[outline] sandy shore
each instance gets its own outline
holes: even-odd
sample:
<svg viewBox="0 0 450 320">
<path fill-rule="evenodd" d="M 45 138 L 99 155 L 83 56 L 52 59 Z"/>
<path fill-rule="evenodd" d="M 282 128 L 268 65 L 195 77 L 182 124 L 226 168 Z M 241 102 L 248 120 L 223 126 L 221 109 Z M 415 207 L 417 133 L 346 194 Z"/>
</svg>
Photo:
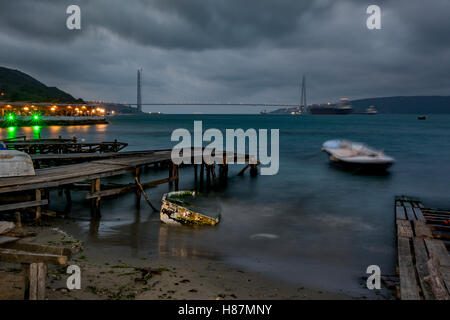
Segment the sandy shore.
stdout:
<svg viewBox="0 0 450 320">
<path fill-rule="evenodd" d="M 26 227 L 26 231 L 36 232 L 37 236 L 21 240 L 35 243 L 62 246 L 71 248 L 75 253 L 68 262 L 79 266 L 81 270 L 81 290 L 68 290 L 66 284 L 67 279 L 66 268 L 50 266 L 48 270 L 46 297 L 51 300 L 72 299 L 232 299 L 351 299 L 344 294 L 326 292 L 279 282 L 254 272 L 249 272 L 221 262 L 204 259 L 157 258 L 153 259 L 140 258 L 123 260 L 103 256 L 97 249 L 83 248 L 83 244 L 58 228 L 46 226 L 47 227 Z M 0 262 L 0 299 L 23 299 L 23 280 L 20 265 Z"/>
</svg>

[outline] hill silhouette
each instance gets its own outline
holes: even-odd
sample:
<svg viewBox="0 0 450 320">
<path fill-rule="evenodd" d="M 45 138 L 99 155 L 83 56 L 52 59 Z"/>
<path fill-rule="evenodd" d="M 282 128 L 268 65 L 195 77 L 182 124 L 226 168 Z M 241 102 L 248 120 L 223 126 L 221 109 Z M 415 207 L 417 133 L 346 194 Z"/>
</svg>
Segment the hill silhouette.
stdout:
<svg viewBox="0 0 450 320">
<path fill-rule="evenodd" d="M 32 77 L 20 71 L 3 67 L 0 67 L 0 101 L 21 101 L 44 102 L 64 103 L 69 102 L 76 102 L 83 103 L 83 99 L 76 99 L 71 95 L 55 87 L 49 87 Z"/>
</svg>

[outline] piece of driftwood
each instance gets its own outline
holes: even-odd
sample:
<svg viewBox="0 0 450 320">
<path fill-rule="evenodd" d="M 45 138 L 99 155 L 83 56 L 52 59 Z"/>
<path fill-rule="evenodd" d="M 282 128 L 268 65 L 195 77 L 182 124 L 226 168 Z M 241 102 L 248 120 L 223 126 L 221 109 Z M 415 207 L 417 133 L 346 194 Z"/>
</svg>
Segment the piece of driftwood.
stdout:
<svg viewBox="0 0 450 320">
<path fill-rule="evenodd" d="M 144 197 L 146 201 L 149 205 L 154 211 L 160 211 L 154 207 L 150 201 L 143 187 L 139 181 L 138 177 L 135 177 L 135 179 L 136 183 Z"/>
</svg>

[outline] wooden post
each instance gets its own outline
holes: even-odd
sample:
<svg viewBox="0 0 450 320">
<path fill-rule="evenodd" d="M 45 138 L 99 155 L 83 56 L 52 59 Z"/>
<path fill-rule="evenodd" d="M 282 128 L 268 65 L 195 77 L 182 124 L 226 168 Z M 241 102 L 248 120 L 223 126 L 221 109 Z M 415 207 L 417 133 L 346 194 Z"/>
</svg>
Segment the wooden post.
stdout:
<svg viewBox="0 0 450 320">
<path fill-rule="evenodd" d="M 25 299 L 34 300 L 45 300 L 45 284 L 46 280 L 47 268 L 44 263 L 32 263 L 26 265 L 22 263 L 22 267 L 24 271 L 25 291 Z"/>
<path fill-rule="evenodd" d="M 227 179 L 228 173 L 228 166 L 226 153 L 223 157 L 223 175 L 225 179 Z"/>
<path fill-rule="evenodd" d="M 37 263 L 38 274 L 37 275 L 37 300 L 45 300 L 46 279 L 47 271 L 47 266 L 43 263 Z"/>
<path fill-rule="evenodd" d="M 68 206 L 71 206 L 72 205 L 71 194 L 70 188 L 66 187 L 65 190 L 66 201 Z"/>
<path fill-rule="evenodd" d="M 36 215 L 35 217 L 36 221 L 39 221 L 41 217 L 41 206 L 37 206 L 36 209 Z M 35 196 L 37 201 L 40 201 L 41 199 L 41 191 L 40 189 L 36 189 L 35 192 Z"/>
<path fill-rule="evenodd" d="M 200 183 L 203 184 L 204 179 L 204 175 L 205 165 L 203 161 L 202 162 L 200 168 Z"/>
<path fill-rule="evenodd" d="M 49 188 L 45 188 L 44 190 L 43 188 L 43 198 L 48 200 L 48 204 L 42 207 L 43 208 L 47 210 L 48 210 L 48 206 L 50 203 L 50 190 Z"/>
<path fill-rule="evenodd" d="M 140 208 L 141 192 L 140 188 L 136 187 L 136 207 L 139 208 Z M 134 176 L 137 187 L 138 186 L 138 183 L 140 179 L 140 168 L 138 167 L 136 167 L 134 172 Z"/>
<path fill-rule="evenodd" d="M 174 166 L 172 162 L 170 162 L 168 166 L 169 170 L 169 185 L 170 187 L 174 184 L 173 183 L 171 179 L 173 176 L 173 170 Z"/>
<path fill-rule="evenodd" d="M 213 183 L 214 186 L 216 183 L 216 177 L 215 166 L 214 162 L 211 166 L 210 164 L 210 169 L 212 177 Z"/>
<path fill-rule="evenodd" d="M 250 170 L 250 174 L 253 178 L 254 177 L 258 175 L 258 171 L 257 166 L 256 164 L 251 164 Z"/>
<path fill-rule="evenodd" d="M 15 211 L 15 220 L 16 228 L 21 229 L 22 227 L 21 218 L 21 214 L 18 210 L 16 213 Z"/>
<path fill-rule="evenodd" d="M 23 282 L 24 288 L 24 298 L 25 300 L 29 299 L 30 294 L 30 264 L 25 263 L 21 263 L 21 266 L 23 275 L 24 283 Z"/>
<path fill-rule="evenodd" d="M 207 163 L 206 166 L 207 180 L 206 178 L 207 187 L 211 186 L 210 185 L 210 179 L 211 179 L 210 175 L 211 175 L 210 167 Z"/>
<path fill-rule="evenodd" d="M 96 216 L 100 216 L 100 199 L 101 199 L 100 195 L 96 196 L 98 197 L 92 198 L 91 203 L 91 215 Z M 100 181 L 101 183 L 100 178 L 98 178 L 91 181 L 91 193 L 101 192 L 100 191 L 100 185 L 101 187 Z"/>
<path fill-rule="evenodd" d="M 178 191 L 179 187 L 179 167 L 178 165 L 174 165 L 174 169 L 175 185 L 175 190 Z"/>
</svg>

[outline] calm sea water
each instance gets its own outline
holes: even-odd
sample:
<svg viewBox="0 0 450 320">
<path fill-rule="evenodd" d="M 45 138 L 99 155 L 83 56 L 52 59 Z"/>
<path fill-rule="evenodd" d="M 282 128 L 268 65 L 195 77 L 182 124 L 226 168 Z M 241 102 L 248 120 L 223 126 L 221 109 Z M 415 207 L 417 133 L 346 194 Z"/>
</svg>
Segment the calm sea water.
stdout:
<svg viewBox="0 0 450 320">
<path fill-rule="evenodd" d="M 396 255 L 393 204 L 395 195 L 404 194 L 420 198 L 425 205 L 450 208 L 450 115 L 429 115 L 426 121 L 418 121 L 415 115 L 283 116 L 261 115 L 152 115 L 139 117 L 127 116 L 113 117 L 109 125 L 12 129 L 1 131 L 1 138 L 24 134 L 31 136 L 40 134 L 42 138 L 76 136 L 87 141 L 106 141 L 116 139 L 129 143 L 128 150 L 171 148 L 174 144 L 170 140 L 171 132 L 177 128 L 193 129 L 193 120 L 203 120 L 203 128 L 269 128 L 280 128 L 280 170 L 276 176 L 241 177 L 235 176 L 242 166 L 236 165 L 230 167 L 228 187 L 208 193 L 210 200 L 217 202 L 221 208 L 222 220 L 218 226 L 211 228 L 170 227 L 160 223 L 158 213 L 152 213 L 142 199 L 141 210 L 135 209 L 135 197 L 132 193 L 112 199 L 102 199 L 102 219 L 99 225 L 89 221 L 89 203 L 81 201 L 83 193 L 73 194 L 74 205 L 69 216 L 76 222 L 66 227 L 89 246 L 101 247 L 105 254 L 152 258 L 156 256 L 197 257 L 220 260 L 299 284 L 334 291 L 342 290 L 356 296 L 371 295 L 360 283 L 368 265 L 375 264 L 380 266 L 383 274 L 395 274 Z M 393 156 L 397 161 L 386 176 L 370 176 L 341 171 L 329 165 L 327 156 L 319 151 L 325 139 L 343 138 L 364 142 Z M 179 189 L 195 188 L 192 168 L 182 168 Z M 170 189 L 166 184 L 148 190 L 151 200 L 158 205 L 162 194 Z M 167 176 L 166 170 L 144 172 L 143 181 Z M 54 191 L 52 208 L 63 211 L 64 203 Z M 111 180 L 131 182 L 131 176 Z"/>
</svg>

